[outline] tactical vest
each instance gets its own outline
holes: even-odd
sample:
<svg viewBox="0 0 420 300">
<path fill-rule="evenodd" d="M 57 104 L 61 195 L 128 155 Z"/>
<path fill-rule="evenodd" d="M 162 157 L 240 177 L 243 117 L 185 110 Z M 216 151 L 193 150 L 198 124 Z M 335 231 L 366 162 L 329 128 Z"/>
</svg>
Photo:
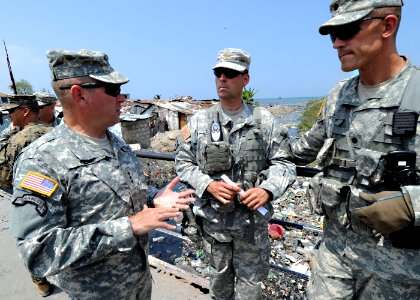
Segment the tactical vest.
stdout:
<svg viewBox="0 0 420 300">
<path fill-rule="evenodd" d="M 321 152 L 323 152 L 323 174 L 311 183 L 313 191 L 310 195 L 310 204 L 313 211 L 319 213 L 323 210 L 330 217 L 335 218 L 345 227 L 353 226 L 353 230 L 372 236 L 372 233 L 366 225 L 350 214 L 352 210 L 366 205 L 364 201 L 359 198 L 357 193 L 352 193 L 352 186 L 365 189 L 372 193 L 386 190 L 383 181 L 386 166 L 384 157 L 389 151 L 400 150 L 408 150 L 408 145 L 414 142 L 415 135 L 404 137 L 386 134 L 387 128 L 389 132 L 393 125 L 393 116 L 395 112 L 410 110 L 420 113 L 420 102 L 418 98 L 420 94 L 420 71 L 415 66 L 407 84 L 401 100 L 396 107 L 387 109 L 386 115 L 375 127 L 373 137 L 359 146 L 355 137 L 350 136 L 348 131 L 350 126 L 348 115 L 355 108 L 351 106 L 341 106 L 337 108 L 331 137 L 327 139 Z M 391 240 L 393 244 L 403 248 L 410 248 L 417 247 L 405 243 L 395 244 L 391 234 Z M 405 240 L 404 237 L 398 240 Z"/>
<path fill-rule="evenodd" d="M 261 112 L 259 107 L 249 106 L 253 113 L 253 117 L 255 124 L 250 130 L 241 129 L 242 134 L 241 138 L 241 145 L 239 153 L 239 157 L 232 157 L 231 146 L 229 142 L 229 133 L 222 125 L 223 141 L 212 142 L 210 130 L 212 124 L 217 118 L 218 111 L 216 109 L 216 105 L 207 110 L 207 121 L 206 128 L 207 144 L 205 150 L 206 163 L 203 172 L 212 176 L 216 177 L 224 172 L 235 168 L 233 174 L 228 174 L 233 176 L 232 180 L 241 182 L 244 188 L 253 187 L 259 174 L 266 166 L 266 161 L 264 141 L 261 130 Z"/>
</svg>

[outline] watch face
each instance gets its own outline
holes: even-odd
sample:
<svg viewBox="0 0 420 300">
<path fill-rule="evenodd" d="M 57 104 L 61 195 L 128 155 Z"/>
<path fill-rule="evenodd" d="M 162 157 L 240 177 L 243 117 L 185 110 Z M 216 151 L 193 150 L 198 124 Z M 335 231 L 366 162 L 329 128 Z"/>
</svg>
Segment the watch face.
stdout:
<svg viewBox="0 0 420 300">
<path fill-rule="evenodd" d="M 212 141 L 220 141 L 221 139 L 221 132 L 220 125 L 217 123 L 213 123 L 211 126 L 211 137 Z"/>
</svg>

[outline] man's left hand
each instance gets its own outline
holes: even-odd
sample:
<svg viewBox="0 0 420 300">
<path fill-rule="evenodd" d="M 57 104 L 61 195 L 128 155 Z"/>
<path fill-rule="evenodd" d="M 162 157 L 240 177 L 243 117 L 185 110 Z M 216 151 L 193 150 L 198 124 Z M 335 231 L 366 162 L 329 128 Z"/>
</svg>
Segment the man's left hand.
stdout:
<svg viewBox="0 0 420 300">
<path fill-rule="evenodd" d="M 407 193 L 403 193 L 400 191 L 386 191 L 374 194 L 369 194 L 362 192 L 359 195 L 360 198 L 371 204 L 365 207 L 356 209 L 353 213 L 369 226 L 381 233 L 385 234 L 389 234 L 402 229 L 413 223 L 414 219 L 414 212 L 411 201 L 410 195 Z"/>
<path fill-rule="evenodd" d="M 173 189 L 180 181 L 180 177 L 175 177 L 165 188 L 158 192 L 153 200 L 153 203 L 156 208 L 160 207 L 173 208 L 177 208 L 183 210 L 189 209 L 189 202 L 195 202 L 195 198 L 190 196 L 196 191 L 191 189 L 180 192 L 174 192 Z"/>
<path fill-rule="evenodd" d="M 270 194 L 265 190 L 261 188 L 250 188 L 240 196 L 240 199 L 242 203 L 252 210 L 256 210 L 261 207 L 269 200 L 270 196 Z"/>
</svg>

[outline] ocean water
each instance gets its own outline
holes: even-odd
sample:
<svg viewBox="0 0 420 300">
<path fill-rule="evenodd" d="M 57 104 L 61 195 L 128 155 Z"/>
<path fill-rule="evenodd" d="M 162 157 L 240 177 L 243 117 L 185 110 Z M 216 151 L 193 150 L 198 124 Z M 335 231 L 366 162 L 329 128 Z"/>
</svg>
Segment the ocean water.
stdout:
<svg viewBox="0 0 420 300">
<path fill-rule="evenodd" d="M 283 98 L 256 98 L 255 101 L 261 105 L 265 106 L 272 105 L 290 105 L 292 106 L 297 105 L 302 106 L 306 105 L 307 102 L 316 100 L 320 100 L 324 97 L 320 96 L 316 96 L 312 97 L 303 97 Z"/>
</svg>

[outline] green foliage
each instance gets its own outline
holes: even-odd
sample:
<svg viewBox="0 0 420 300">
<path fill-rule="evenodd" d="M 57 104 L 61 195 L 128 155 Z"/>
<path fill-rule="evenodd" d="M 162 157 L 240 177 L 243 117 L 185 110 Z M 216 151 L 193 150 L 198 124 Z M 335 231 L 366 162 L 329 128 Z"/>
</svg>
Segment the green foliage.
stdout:
<svg viewBox="0 0 420 300">
<path fill-rule="evenodd" d="M 310 129 L 317 119 L 318 118 L 322 103 L 322 100 L 315 100 L 307 103 L 305 110 L 300 118 L 300 122 L 298 126 L 298 129 L 302 132 L 304 132 Z"/>
<path fill-rule="evenodd" d="M 34 92 L 33 88 L 29 81 L 23 79 L 17 82 L 16 83 L 17 94 L 33 94 Z M 10 84 L 9 88 L 14 94 L 13 86 L 11 85 Z"/>
<path fill-rule="evenodd" d="M 245 102 L 246 103 L 250 104 L 254 104 L 254 97 L 258 92 L 259 90 L 253 88 L 249 88 L 245 87 L 242 92 L 242 98 Z"/>
</svg>

